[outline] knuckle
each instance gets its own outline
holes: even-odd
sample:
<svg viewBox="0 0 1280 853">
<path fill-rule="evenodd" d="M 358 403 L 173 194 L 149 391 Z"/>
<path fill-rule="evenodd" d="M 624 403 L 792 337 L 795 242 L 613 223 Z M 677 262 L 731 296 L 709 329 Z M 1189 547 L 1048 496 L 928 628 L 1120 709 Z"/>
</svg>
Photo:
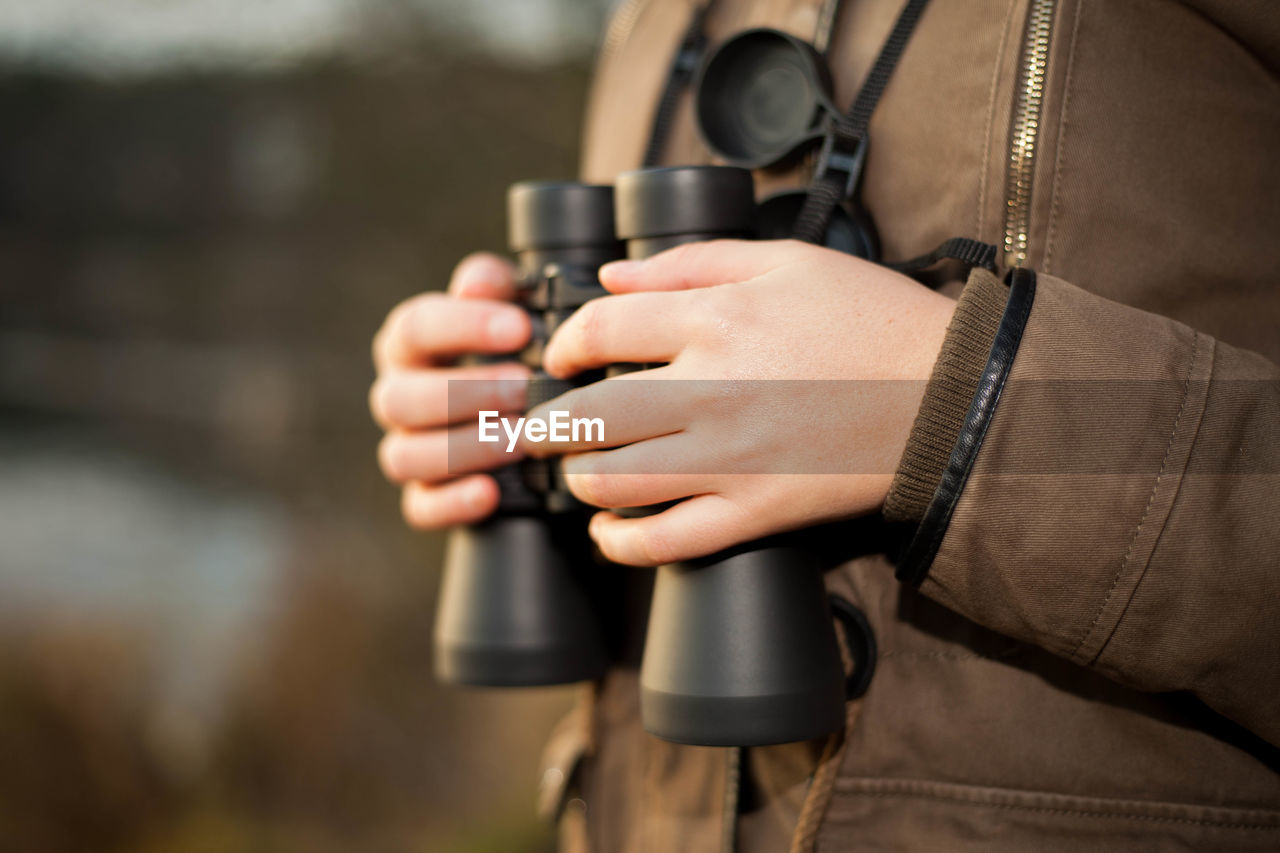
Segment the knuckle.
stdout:
<svg viewBox="0 0 1280 853">
<path fill-rule="evenodd" d="M 777 265 L 812 256 L 815 250 L 826 251 L 823 247 L 794 238 L 787 238 L 777 242 Z"/>
<path fill-rule="evenodd" d="M 396 435 L 388 435 L 381 440 L 378 447 L 378 460 L 380 468 L 385 477 L 393 482 L 402 483 L 411 478 L 410 466 L 407 449 L 403 437 Z"/>
<path fill-rule="evenodd" d="M 421 325 L 423 316 L 432 308 L 435 294 L 423 294 L 404 302 L 392 328 L 392 334 L 395 339 L 402 341 L 412 337 L 415 330 Z"/>
<path fill-rule="evenodd" d="M 722 378 L 707 384 L 710 392 L 707 404 L 714 407 L 716 411 L 723 413 L 745 414 L 745 410 L 758 406 L 763 412 L 768 411 L 760 397 L 760 386 L 757 382 L 743 376 L 731 367 Z M 734 430 L 732 435 L 726 437 L 735 442 L 754 441 L 758 436 L 750 430 Z M 784 387 L 773 391 L 773 395 L 787 396 L 788 388 Z M 777 416 L 783 413 L 775 411 L 769 413 Z"/>
<path fill-rule="evenodd" d="M 672 254 L 673 260 L 679 263 L 696 263 L 704 259 L 708 253 L 709 249 L 713 249 L 715 243 L 699 241 L 680 245 L 676 247 Z"/>
<path fill-rule="evenodd" d="M 736 299 L 730 288 L 718 287 L 695 292 L 694 309 L 696 335 L 703 345 L 718 351 L 733 343 L 748 332 L 750 321 L 750 312 L 741 299 Z"/>
<path fill-rule="evenodd" d="M 379 376 L 370 387 L 368 402 L 370 411 L 374 419 L 380 426 L 386 427 L 392 424 L 391 414 L 392 410 L 393 384 L 389 377 Z"/>
<path fill-rule="evenodd" d="M 572 418 L 578 416 L 582 406 L 583 388 L 569 388 L 552 397 L 546 395 L 556 393 L 561 386 L 548 385 L 544 387 L 535 387 L 534 392 L 536 396 L 527 400 L 528 407 L 531 411 L 536 405 L 548 405 L 554 401 L 554 410 L 567 412 L 567 417 Z"/>
<path fill-rule="evenodd" d="M 726 469 L 748 473 L 758 473 L 763 468 L 768 471 L 768 458 L 762 458 L 763 450 L 758 444 L 754 437 L 743 435 L 738 435 L 720 445 L 717 451 L 717 457 Z"/>
<path fill-rule="evenodd" d="M 407 342 L 407 336 L 412 326 L 412 318 L 419 304 L 435 294 L 426 293 L 413 296 L 400 302 L 389 311 L 382 325 L 375 334 L 373 342 L 373 352 L 375 364 L 389 356 L 396 351 L 404 347 Z"/>
<path fill-rule="evenodd" d="M 449 310 L 449 306 L 457 304 L 457 300 L 443 293 L 431 292 L 418 295 L 407 301 L 396 328 L 397 335 L 402 340 L 417 340 L 423 329 L 431 329 L 436 327 L 433 321 L 439 317 L 441 313 Z"/>
<path fill-rule="evenodd" d="M 661 524 L 641 524 L 636 531 L 635 545 L 637 552 L 647 565 L 662 565 L 675 561 L 678 556 L 673 543 L 669 534 Z"/>
<path fill-rule="evenodd" d="M 702 379 L 689 383 L 690 404 L 693 409 L 700 412 L 718 412 L 727 402 L 729 381 L 722 379 Z M 731 434 L 721 437 L 717 442 L 717 446 L 722 448 L 735 437 Z"/>
<path fill-rule="evenodd" d="M 475 251 L 464 256 L 454 267 L 451 278 L 451 285 L 456 286 L 468 275 L 477 275 L 482 274 L 493 277 L 499 282 L 513 278 L 514 271 L 510 263 L 500 256 L 494 253 L 486 251 Z"/>
<path fill-rule="evenodd" d="M 427 490 L 415 484 L 409 484 L 403 489 L 401 504 L 402 515 L 409 526 L 416 529 L 425 530 L 440 526 L 438 509 Z"/>
<path fill-rule="evenodd" d="M 582 355 L 589 360 L 593 360 L 599 357 L 603 351 L 604 342 L 607 336 L 604 313 L 599 300 L 587 303 L 578 309 L 578 346 Z"/>
<path fill-rule="evenodd" d="M 411 346 L 411 331 L 413 327 L 413 318 L 414 308 L 409 302 L 397 307 L 388 318 L 381 333 L 382 337 L 381 352 L 389 361 L 398 362 L 403 360 Z"/>
<path fill-rule="evenodd" d="M 703 318 L 702 334 L 704 342 L 711 352 L 730 355 L 738 350 L 755 348 L 768 327 L 769 319 L 752 300 L 750 294 L 733 287 L 714 288 L 705 295 L 707 309 L 702 312 Z M 725 364 L 734 369 L 743 366 L 737 358 L 729 358 Z"/>
<path fill-rule="evenodd" d="M 741 292 L 735 293 L 735 288 L 720 287 L 706 290 L 702 295 L 707 315 L 715 332 L 722 337 L 731 337 L 747 327 L 751 319 L 751 313 L 748 302 Z"/>
</svg>

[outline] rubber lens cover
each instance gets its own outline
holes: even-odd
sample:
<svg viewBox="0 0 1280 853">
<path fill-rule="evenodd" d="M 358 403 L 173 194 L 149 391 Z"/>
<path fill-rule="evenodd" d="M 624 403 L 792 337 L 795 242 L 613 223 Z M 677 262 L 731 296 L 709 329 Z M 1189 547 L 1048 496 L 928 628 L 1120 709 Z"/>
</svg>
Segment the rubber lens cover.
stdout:
<svg viewBox="0 0 1280 853">
<path fill-rule="evenodd" d="M 821 59 L 810 44 L 779 30 L 755 29 L 737 34 L 716 50 L 704 64 L 696 86 L 696 114 L 700 134 L 711 151 L 731 165 L 754 169 L 777 164 L 806 143 L 819 137 L 823 111 L 834 111 L 829 98 L 830 85 Z"/>
</svg>

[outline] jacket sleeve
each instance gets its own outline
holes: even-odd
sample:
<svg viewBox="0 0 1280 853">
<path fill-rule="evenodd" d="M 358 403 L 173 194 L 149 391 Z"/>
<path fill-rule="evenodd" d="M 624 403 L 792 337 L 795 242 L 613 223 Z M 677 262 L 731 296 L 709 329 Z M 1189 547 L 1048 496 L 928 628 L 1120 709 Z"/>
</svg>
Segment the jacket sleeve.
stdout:
<svg viewBox="0 0 1280 853">
<path fill-rule="evenodd" d="M 1112 302 L 1053 277 L 1015 269 L 1007 288 L 987 272 L 977 271 L 966 286 L 886 504 L 886 518 L 911 523 L 914 533 L 899 562 L 899 578 L 980 624 L 1043 648 L 1143 691 L 1191 691 L 1211 707 L 1274 744 L 1280 744 L 1280 368 L 1257 354 L 1234 348 L 1172 320 Z"/>
</svg>

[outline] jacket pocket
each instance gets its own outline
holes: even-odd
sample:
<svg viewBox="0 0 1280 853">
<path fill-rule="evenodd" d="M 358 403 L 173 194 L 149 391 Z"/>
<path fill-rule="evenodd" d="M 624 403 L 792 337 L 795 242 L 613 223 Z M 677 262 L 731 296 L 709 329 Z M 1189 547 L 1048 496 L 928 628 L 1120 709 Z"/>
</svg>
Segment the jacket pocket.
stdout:
<svg viewBox="0 0 1280 853">
<path fill-rule="evenodd" d="M 1236 808 L 1152 801 L 1111 799 L 906 779 L 841 778 L 836 781 L 835 792 L 816 848 L 824 853 L 844 851 L 1044 851 L 1050 853 L 1085 850 L 1164 851 L 1273 851 L 1280 848 L 1280 810 L 1268 808 Z"/>
</svg>

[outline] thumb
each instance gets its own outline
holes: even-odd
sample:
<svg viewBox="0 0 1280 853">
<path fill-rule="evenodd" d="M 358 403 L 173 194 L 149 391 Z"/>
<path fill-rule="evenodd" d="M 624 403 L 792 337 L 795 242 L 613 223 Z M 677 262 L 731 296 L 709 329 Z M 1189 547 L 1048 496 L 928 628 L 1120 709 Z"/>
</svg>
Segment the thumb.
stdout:
<svg viewBox="0 0 1280 853">
<path fill-rule="evenodd" d="M 611 292 L 664 291 L 695 289 L 742 281 L 757 277 L 795 259 L 797 250 L 814 247 L 794 241 L 751 241 L 726 239 L 680 245 L 641 261 L 615 261 L 600 267 L 600 282 Z"/>
</svg>

